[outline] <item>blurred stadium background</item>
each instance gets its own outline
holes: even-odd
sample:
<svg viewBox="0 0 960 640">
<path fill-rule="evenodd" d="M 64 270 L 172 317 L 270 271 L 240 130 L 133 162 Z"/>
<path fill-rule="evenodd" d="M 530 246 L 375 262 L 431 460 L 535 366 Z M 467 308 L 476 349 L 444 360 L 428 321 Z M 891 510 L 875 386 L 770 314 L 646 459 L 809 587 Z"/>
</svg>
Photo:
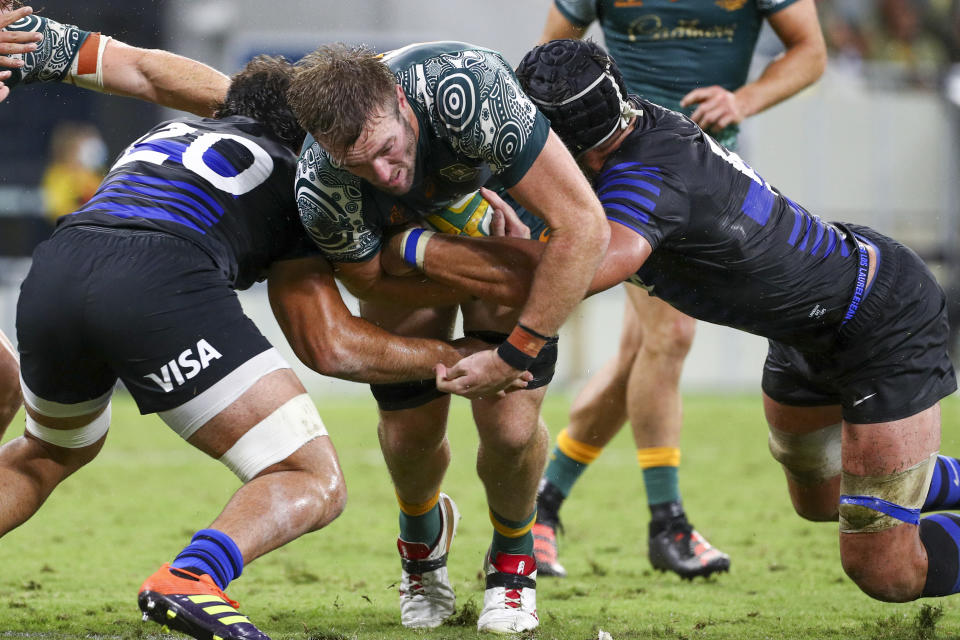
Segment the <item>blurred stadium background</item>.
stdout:
<svg viewBox="0 0 960 640">
<path fill-rule="evenodd" d="M 960 19 L 959 0 L 818 0 L 817 4 L 831 56 L 825 75 L 814 87 L 744 124 L 739 154 L 769 181 L 822 218 L 866 223 L 909 244 L 932 265 L 954 306 L 954 325 L 960 326 Z M 39 0 L 32 5 L 57 20 L 104 32 L 136 46 L 165 48 L 202 60 L 230 74 L 256 53 L 281 54 L 293 60 L 327 41 L 362 42 L 380 50 L 427 40 L 463 40 L 501 50 L 514 65 L 539 36 L 550 0 L 350 0 L 290 0 L 269 3 L 251 0 L 86 0 Z M 151 105 L 79 91 L 65 85 L 39 85 L 17 89 L 0 107 L 0 328 L 13 339 L 16 298 L 33 247 L 50 233 L 52 224 L 42 183 L 45 172 L 68 152 L 58 135 L 78 131 L 103 141 L 109 159 L 155 122 L 173 115 Z M 765 349 L 764 340 L 702 323 L 684 375 L 685 390 L 756 390 Z M 557 386 L 573 388 L 616 350 L 624 293 L 618 288 L 585 302 L 565 328 Z M 270 314 L 263 286 L 242 294 L 246 310 L 276 344 L 294 361 Z M 326 379 L 300 370 L 314 394 L 365 393 L 365 386 Z M 781 48 L 769 28 L 761 38 L 752 69 L 756 74 Z M 96 144 L 84 146 L 88 165 L 96 160 Z"/>
</svg>

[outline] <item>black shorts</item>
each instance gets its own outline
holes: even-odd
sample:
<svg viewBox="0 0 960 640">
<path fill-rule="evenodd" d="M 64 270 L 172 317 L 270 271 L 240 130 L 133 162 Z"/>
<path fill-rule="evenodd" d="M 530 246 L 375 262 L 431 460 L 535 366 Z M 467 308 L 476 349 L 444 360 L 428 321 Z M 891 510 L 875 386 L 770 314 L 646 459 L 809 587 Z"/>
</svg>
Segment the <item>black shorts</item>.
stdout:
<svg viewBox="0 0 960 640">
<path fill-rule="evenodd" d="M 371 384 L 370 387 L 380 409 L 384 411 L 391 411 L 415 408 L 448 394 L 437 389 L 434 378 L 411 382 L 384 384 Z M 534 375 L 525 390 L 532 390 L 548 385 L 554 377 L 558 353 L 558 338 L 552 338 L 543 347 L 529 370 Z M 492 331 L 467 331 L 466 335 L 497 346 L 508 338 L 508 334 Z"/>
<path fill-rule="evenodd" d="M 932 406 L 957 388 L 955 373 L 947 352 L 949 337 L 945 295 L 930 270 L 912 250 L 870 229 L 851 225 L 851 229 L 872 242 L 879 250 L 880 260 L 871 289 L 856 314 L 840 329 L 833 349 L 823 353 L 810 353 L 770 340 L 762 381 L 763 391 L 774 400 L 785 405 L 800 406 L 842 405 L 844 421 L 860 424 L 886 422 L 907 418 Z"/>
<path fill-rule="evenodd" d="M 63 229 L 36 249 L 30 271 L 22 285 L 16 320 L 22 377 L 31 394 L 50 402 L 71 405 L 108 395 L 119 377 L 145 414 L 177 408 L 205 391 L 252 358 L 272 347 L 242 310 L 237 294 L 206 252 L 184 239 L 157 232 L 82 226 Z"/>
</svg>

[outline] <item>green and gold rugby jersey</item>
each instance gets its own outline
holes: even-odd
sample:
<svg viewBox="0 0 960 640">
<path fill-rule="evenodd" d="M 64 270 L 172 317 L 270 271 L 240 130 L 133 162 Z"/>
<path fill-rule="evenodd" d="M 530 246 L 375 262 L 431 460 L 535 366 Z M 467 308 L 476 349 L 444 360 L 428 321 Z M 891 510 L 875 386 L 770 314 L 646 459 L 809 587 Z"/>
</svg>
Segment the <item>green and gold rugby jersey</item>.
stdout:
<svg viewBox="0 0 960 640">
<path fill-rule="evenodd" d="M 510 188 L 522 179 L 540 153 L 549 134 L 549 123 L 522 91 L 513 72 L 501 55 L 491 50 L 459 42 L 418 43 L 384 54 L 384 61 L 395 74 L 420 124 L 415 173 L 412 189 L 402 197 L 379 192 L 363 180 L 332 165 L 328 155 L 309 135 L 301 152 L 296 183 L 296 193 L 301 219 L 310 236 L 331 262 L 361 262 L 372 258 L 380 249 L 385 229 L 438 211 L 485 185 L 494 188 Z"/>
<path fill-rule="evenodd" d="M 663 106 L 689 115 L 694 108 L 681 109 L 680 100 L 694 88 L 715 85 L 734 91 L 745 84 L 763 18 L 792 5 L 797 0 L 555 0 L 556 8 L 574 25 L 585 27 L 597 20 L 602 28 L 607 48 L 621 70 L 630 92 Z M 739 128 L 734 125 L 715 135 L 726 146 L 734 146 Z"/>
</svg>

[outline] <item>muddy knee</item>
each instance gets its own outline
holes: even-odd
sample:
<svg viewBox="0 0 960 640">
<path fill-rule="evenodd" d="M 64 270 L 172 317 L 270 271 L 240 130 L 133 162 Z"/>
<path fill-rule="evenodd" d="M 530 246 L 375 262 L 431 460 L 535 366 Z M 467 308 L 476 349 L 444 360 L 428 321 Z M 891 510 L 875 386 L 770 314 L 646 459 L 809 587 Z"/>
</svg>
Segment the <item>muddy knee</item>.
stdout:
<svg viewBox="0 0 960 640">
<path fill-rule="evenodd" d="M 881 538 L 884 534 L 877 532 L 860 534 L 856 536 L 841 534 L 841 561 L 845 573 L 864 593 L 875 599 L 886 602 L 908 602 L 920 597 L 924 582 L 924 557 L 916 541 L 916 528 L 912 526 L 903 527 L 905 535 Z"/>
<path fill-rule="evenodd" d="M 929 458 L 901 472 L 877 476 L 862 476 L 846 472 L 842 473 L 839 513 L 841 537 L 841 556 L 845 572 L 865 593 L 877 599 L 892 602 L 909 601 L 919 597 L 925 575 L 926 561 L 916 526 L 920 523 L 920 510 L 925 499 L 936 459 L 935 452 Z"/>
</svg>

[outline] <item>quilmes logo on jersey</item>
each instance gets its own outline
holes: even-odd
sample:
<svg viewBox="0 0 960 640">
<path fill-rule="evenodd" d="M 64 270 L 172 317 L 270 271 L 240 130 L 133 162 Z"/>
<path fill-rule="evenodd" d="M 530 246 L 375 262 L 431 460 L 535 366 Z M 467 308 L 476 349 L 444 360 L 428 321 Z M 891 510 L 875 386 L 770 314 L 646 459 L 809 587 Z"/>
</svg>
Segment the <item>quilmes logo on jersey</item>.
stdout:
<svg viewBox="0 0 960 640">
<path fill-rule="evenodd" d="M 193 378 L 203 370 L 207 368 L 213 360 L 221 358 L 221 354 L 204 339 L 200 339 L 197 343 L 195 348 L 186 349 L 176 358 L 162 366 L 159 373 L 152 373 L 144 376 L 158 385 L 165 393 L 169 392 L 182 385 L 188 380 Z"/>
</svg>

